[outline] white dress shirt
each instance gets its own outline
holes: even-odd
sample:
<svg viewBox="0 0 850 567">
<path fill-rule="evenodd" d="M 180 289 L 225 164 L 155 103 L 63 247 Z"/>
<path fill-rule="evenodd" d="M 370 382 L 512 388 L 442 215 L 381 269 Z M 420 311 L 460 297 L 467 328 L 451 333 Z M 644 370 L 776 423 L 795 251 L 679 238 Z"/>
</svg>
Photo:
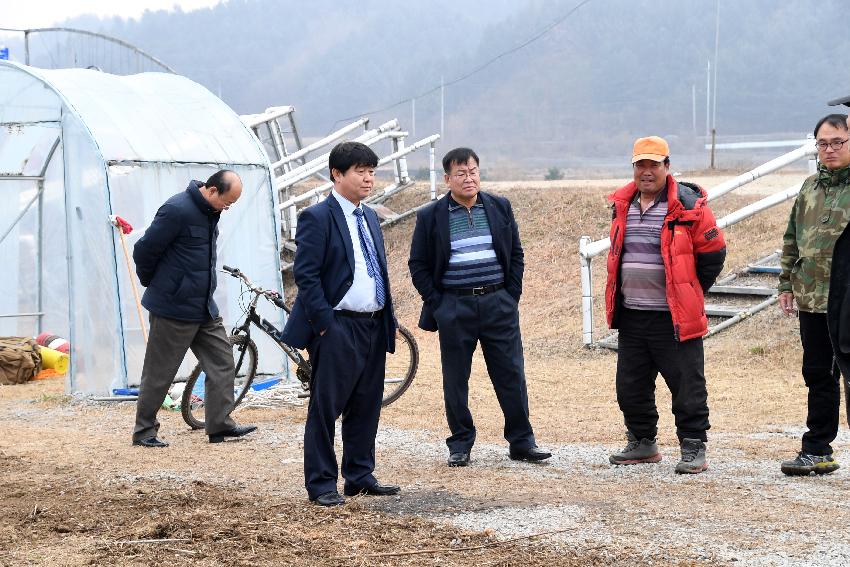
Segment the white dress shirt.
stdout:
<svg viewBox="0 0 850 567">
<path fill-rule="evenodd" d="M 355 268 L 352 285 L 342 299 L 333 309 L 338 310 L 342 309 L 360 312 L 369 312 L 376 311 L 382 308 L 377 299 L 375 280 L 368 275 L 366 262 L 360 242 L 357 224 L 357 217 L 353 214 L 356 208 L 354 204 L 334 190 L 330 193 L 338 202 L 343 212 L 351 238 Z M 366 238 L 373 243 L 366 219 L 364 214 L 363 222 L 366 227 Z M 380 273 L 375 277 L 384 277 Z"/>
</svg>

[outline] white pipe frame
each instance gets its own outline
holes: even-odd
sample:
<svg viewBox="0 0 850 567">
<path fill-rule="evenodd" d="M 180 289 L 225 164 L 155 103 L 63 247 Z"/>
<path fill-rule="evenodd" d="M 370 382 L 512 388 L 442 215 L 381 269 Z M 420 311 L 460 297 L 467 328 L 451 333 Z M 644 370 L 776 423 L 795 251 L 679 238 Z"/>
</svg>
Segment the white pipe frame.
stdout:
<svg viewBox="0 0 850 567">
<path fill-rule="evenodd" d="M 434 134 L 398 151 L 379 159 L 377 167 L 380 167 L 392 161 L 397 160 L 417 150 L 426 145 L 433 145 L 440 138 L 439 134 Z M 322 194 L 329 191 L 333 187 L 333 183 L 329 182 L 308 191 L 292 198 L 280 204 L 279 209 L 284 210 L 308 200 L 313 199 Z M 389 187 L 378 197 L 387 196 L 397 191 Z M 406 177 L 399 182 L 395 183 L 392 187 L 408 183 L 410 177 Z M 368 203 L 379 197 L 367 198 Z"/>
<path fill-rule="evenodd" d="M 309 153 L 327 145 L 343 137 L 350 132 L 368 124 L 369 118 L 362 118 L 305 147 L 284 157 L 278 161 L 273 163 L 271 167 L 275 169 L 293 161 L 299 159 Z"/>
<path fill-rule="evenodd" d="M 579 243 L 579 251 L 581 270 L 582 298 L 583 344 L 593 345 L 593 301 L 591 259 L 607 251 L 611 244 L 609 238 L 592 241 L 589 236 L 581 236 Z M 711 201 L 744 185 L 806 157 L 811 159 L 817 152 L 813 143 L 810 141 L 800 147 L 719 185 L 707 191 L 707 200 Z M 758 213 L 795 197 L 799 192 L 802 182 L 777 193 L 771 195 L 731 213 L 718 220 L 718 227 L 725 228 L 750 217 Z M 763 308 L 761 304 L 749 311 L 754 312 Z M 714 332 L 731 324 L 724 325 L 722 322 Z M 749 315 L 739 316 L 736 321 Z M 813 165 L 810 160 L 810 173 Z"/>
<path fill-rule="evenodd" d="M 289 228 L 290 238 L 294 240 L 297 226 L 298 205 L 306 201 L 311 200 L 316 203 L 325 198 L 327 193 L 332 189 L 334 183 L 328 182 L 279 204 L 278 208 L 286 214 Z M 430 145 L 430 151 L 433 157 L 435 149 L 435 143 L 440 138 L 440 134 L 435 134 L 416 142 L 378 160 L 378 167 L 401 159 L 426 145 Z M 366 200 L 367 203 L 375 202 L 386 198 L 410 185 L 411 181 L 405 166 L 402 170 L 406 177 L 383 189 L 381 193 L 373 196 Z M 404 132 L 384 132 L 375 138 L 375 141 L 388 137 L 395 138 L 400 138 L 408 134 Z M 431 194 L 436 193 L 433 186 L 435 175 L 432 166 L 431 176 L 432 180 Z M 327 157 L 324 157 L 326 163 Z"/>
<path fill-rule="evenodd" d="M 275 179 L 275 187 L 279 190 L 293 185 L 298 182 L 308 178 L 326 168 L 330 152 L 328 152 L 309 161 L 294 169 L 290 172 L 280 176 Z M 353 139 L 353 141 L 363 143 L 367 145 L 372 145 L 384 139 L 390 138 L 407 134 L 398 130 L 398 123 L 397 119 L 393 119 L 379 126 L 378 128 L 370 130 Z"/>
<path fill-rule="evenodd" d="M 265 123 L 288 115 L 294 112 L 294 106 L 278 106 L 267 108 L 264 112 L 259 114 L 241 115 L 240 118 L 244 125 L 252 129 L 257 127 Z"/>
</svg>

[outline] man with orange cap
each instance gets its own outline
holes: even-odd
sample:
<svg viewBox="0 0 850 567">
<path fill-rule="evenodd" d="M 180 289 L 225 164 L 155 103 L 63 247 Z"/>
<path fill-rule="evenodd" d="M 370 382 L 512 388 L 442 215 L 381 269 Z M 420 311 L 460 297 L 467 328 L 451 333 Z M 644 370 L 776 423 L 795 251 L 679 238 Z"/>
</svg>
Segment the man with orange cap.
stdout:
<svg viewBox="0 0 850 567">
<path fill-rule="evenodd" d="M 698 185 L 677 181 L 670 173 L 669 146 L 663 138 L 652 136 L 636 140 L 633 151 L 633 181 L 613 193 L 609 198 L 612 204 L 611 245 L 607 264 L 606 309 L 609 327 L 619 329 L 616 386 L 618 402 L 624 417 L 628 442 L 623 450 L 610 456 L 609 461 L 615 465 L 658 463 L 662 458 L 656 443 L 658 414 L 655 402 L 655 382 L 659 372 L 672 393 L 672 405 L 681 451 L 681 459 L 674 469 L 678 473 L 700 473 L 707 469 L 705 445 L 709 423 L 702 337 L 708 332 L 703 296 L 722 270 L 726 252 L 724 238 L 706 201 L 706 192 Z"/>
</svg>

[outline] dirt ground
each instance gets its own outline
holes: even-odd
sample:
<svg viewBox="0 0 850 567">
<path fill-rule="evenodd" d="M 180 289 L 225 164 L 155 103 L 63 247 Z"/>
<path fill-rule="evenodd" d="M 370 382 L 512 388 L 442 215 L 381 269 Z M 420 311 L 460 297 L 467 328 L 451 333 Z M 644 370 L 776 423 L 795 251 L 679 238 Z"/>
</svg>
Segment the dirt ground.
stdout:
<svg viewBox="0 0 850 567">
<path fill-rule="evenodd" d="M 308 504 L 303 488 L 302 439 L 305 407 L 286 405 L 269 409 L 241 409 L 235 415 L 240 422 L 259 424 L 259 431 L 242 440 L 209 446 L 202 433 L 189 431 L 177 412 L 161 411 L 162 434 L 172 445 L 163 451 L 130 447 L 133 404 L 99 404 L 66 397 L 61 378 L 0 389 L 0 565 L 157 565 L 181 561 L 194 565 L 699 565 L 844 565 L 850 562 L 850 504 L 842 497 L 848 473 L 843 469 L 825 478 L 784 478 L 778 462 L 795 454 L 804 430 L 806 391 L 799 373 L 801 358 L 796 320 L 782 316 L 775 307 L 705 341 L 710 410 L 709 472 L 685 478 L 672 473 L 678 454 L 668 394 L 661 380 L 657 392 L 663 460 L 659 465 L 618 468 L 608 466 L 607 454 L 623 445 L 624 432 L 614 393 L 615 353 L 582 346 L 578 241 L 580 236 L 605 237 L 610 216 L 603 197 L 623 180 L 483 184 L 513 201 L 526 253 L 525 291 L 520 305 L 532 421 L 539 444 L 555 454 L 546 465 L 510 462 L 502 435 L 502 418 L 479 353 L 474 362 L 469 397 L 479 433 L 470 468 L 447 468 L 437 337 L 415 329 L 420 304 L 407 275 L 406 262 L 413 219 L 386 229 L 398 319 L 415 333 L 421 353 L 419 370 L 411 390 L 384 411 L 377 443 L 378 479 L 403 486 L 398 498 L 352 498 L 344 507 L 327 510 Z M 789 203 L 727 229 L 729 273 L 780 247 Z M 769 176 L 712 204 L 718 217 L 802 179 L 798 174 Z M 604 284 L 603 257 L 594 261 L 597 335 L 605 334 L 600 292 Z M 397 211 L 420 198 L 428 189 L 417 186 L 386 204 Z M 850 438 L 844 425 L 835 444 L 839 461 L 847 454 Z M 681 176 L 710 188 L 726 178 Z"/>
</svg>

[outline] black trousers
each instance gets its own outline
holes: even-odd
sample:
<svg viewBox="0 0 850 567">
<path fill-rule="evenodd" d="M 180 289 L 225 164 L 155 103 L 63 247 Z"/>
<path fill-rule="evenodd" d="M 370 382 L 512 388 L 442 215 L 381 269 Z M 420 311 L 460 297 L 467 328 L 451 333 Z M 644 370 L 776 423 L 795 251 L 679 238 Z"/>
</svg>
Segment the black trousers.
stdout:
<svg viewBox="0 0 850 567">
<path fill-rule="evenodd" d="M 336 418 L 342 417 L 342 437 L 343 453 L 341 467 L 346 489 L 357 490 L 373 485 L 376 481 L 373 473 L 375 466 L 375 442 L 383 395 L 386 355 L 386 341 L 383 319 L 354 318 L 338 315 L 323 336 L 315 338 L 308 350 L 313 373 L 304 438 L 304 457 L 305 485 L 310 499 L 337 489 L 338 470 L 334 444 Z"/>
<path fill-rule="evenodd" d="M 838 430 L 840 397 L 840 372 L 834 360 L 833 350 L 828 330 L 826 313 L 814 313 L 799 311 L 800 334 L 803 352 L 802 374 L 808 390 L 808 401 L 807 430 L 802 439 L 802 451 L 818 455 L 832 454 L 831 442 L 836 438 Z"/>
<path fill-rule="evenodd" d="M 529 417 L 528 400 L 517 302 L 503 288 L 494 292 L 479 296 L 460 296 L 446 291 L 434 315 L 438 325 L 443 379 L 443 386 L 447 420 L 451 434 L 446 441 L 450 452 L 468 452 L 475 442 L 476 434 L 472 415 L 468 406 L 468 387 L 473 353 L 480 342 L 489 375 L 504 417 L 504 436 L 514 451 L 524 451 L 536 445 Z"/>
<path fill-rule="evenodd" d="M 658 414 L 655 399 L 655 385 L 658 372 L 662 375 L 672 395 L 672 409 L 679 439 L 689 438 L 707 441 L 706 431 L 710 428 L 704 365 L 703 338 L 679 342 L 674 337 L 672 319 L 669 312 L 635 310 L 622 308 L 619 314 L 619 329 L 616 389 L 619 406 L 624 416 L 625 426 L 635 437 L 652 439 L 657 436 Z"/>
</svg>

